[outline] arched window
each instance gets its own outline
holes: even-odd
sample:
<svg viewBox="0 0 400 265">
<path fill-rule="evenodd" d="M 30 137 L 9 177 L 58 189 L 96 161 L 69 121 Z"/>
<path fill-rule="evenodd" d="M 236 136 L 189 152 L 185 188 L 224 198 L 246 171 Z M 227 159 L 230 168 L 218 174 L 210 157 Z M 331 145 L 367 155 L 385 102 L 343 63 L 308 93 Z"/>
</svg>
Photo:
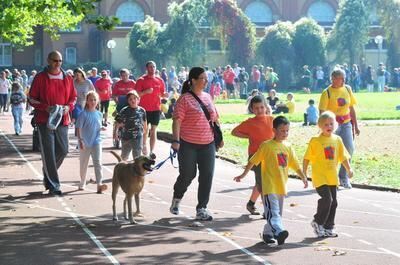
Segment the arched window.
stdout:
<svg viewBox="0 0 400 265">
<path fill-rule="evenodd" d="M 265 2 L 261 1 L 258 0 L 251 3 L 246 7 L 244 12 L 249 18 L 253 23 L 260 25 L 265 25 L 269 24 L 273 22 L 273 15 L 271 9 Z"/>
<path fill-rule="evenodd" d="M 317 22 L 326 24 L 329 23 L 333 23 L 335 20 L 336 13 L 333 7 L 328 3 L 324 1 L 320 0 L 319 0 L 310 5 L 307 12 L 307 16 L 312 18 L 317 21 Z"/>
<path fill-rule="evenodd" d="M 131 23 L 140 22 L 144 21 L 144 17 L 145 17 L 144 11 L 142 7 L 134 1 L 128 1 L 123 3 L 117 8 L 116 12 L 116 16 L 120 19 L 123 24 Z"/>
<path fill-rule="evenodd" d="M 75 65 L 77 60 L 77 52 L 75 47 L 67 47 L 65 51 L 65 61 L 68 65 L 69 64 Z"/>
</svg>

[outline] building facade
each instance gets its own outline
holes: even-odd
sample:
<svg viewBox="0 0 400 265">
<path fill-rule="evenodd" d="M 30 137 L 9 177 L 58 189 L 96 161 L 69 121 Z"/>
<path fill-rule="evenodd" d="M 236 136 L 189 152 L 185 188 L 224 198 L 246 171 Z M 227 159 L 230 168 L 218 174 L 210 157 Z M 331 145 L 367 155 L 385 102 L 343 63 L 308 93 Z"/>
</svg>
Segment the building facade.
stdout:
<svg viewBox="0 0 400 265">
<path fill-rule="evenodd" d="M 46 63 L 47 53 L 52 50 L 60 50 L 63 54 L 65 65 L 82 64 L 86 62 L 93 62 L 104 61 L 115 69 L 123 67 L 132 67 L 134 63 L 129 54 L 127 34 L 134 23 L 144 21 L 146 15 L 151 16 L 162 24 L 167 23 L 169 19 L 167 12 L 168 5 L 172 0 L 104 0 L 99 3 L 99 11 L 102 15 L 119 17 L 122 23 L 112 31 L 106 32 L 98 31 L 95 26 L 82 23 L 75 30 L 67 32 L 60 32 L 60 40 L 52 40 L 39 27 L 35 35 L 35 45 L 19 50 L 13 49 L 10 43 L 0 43 L 0 67 L 12 67 L 29 69 L 40 67 Z M 338 0 L 237 0 L 238 5 L 256 26 L 258 36 L 262 37 L 266 26 L 274 24 L 277 20 L 294 22 L 303 17 L 311 17 L 328 30 L 333 26 L 338 6 Z M 365 63 L 375 65 L 378 61 L 378 55 L 380 61 L 385 61 L 386 51 L 378 48 L 374 41 L 375 35 L 382 34 L 382 29 L 377 23 L 376 15 L 372 9 L 371 18 L 371 41 L 366 45 L 365 54 Z M 225 64 L 225 57 L 218 39 L 207 35 L 200 43 L 206 54 L 206 64 L 213 65 Z M 106 45 L 112 39 L 115 45 Z"/>
</svg>

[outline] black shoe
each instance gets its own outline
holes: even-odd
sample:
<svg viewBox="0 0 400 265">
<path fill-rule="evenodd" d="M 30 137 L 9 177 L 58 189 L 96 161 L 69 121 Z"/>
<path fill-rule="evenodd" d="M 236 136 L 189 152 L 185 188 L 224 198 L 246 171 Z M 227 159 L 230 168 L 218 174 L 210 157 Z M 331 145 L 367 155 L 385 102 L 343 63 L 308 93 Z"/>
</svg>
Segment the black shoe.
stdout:
<svg viewBox="0 0 400 265">
<path fill-rule="evenodd" d="M 263 242 L 266 244 L 271 244 L 275 243 L 275 239 L 274 241 L 273 236 L 268 235 L 264 234 L 263 233 L 262 238 Z"/>
<path fill-rule="evenodd" d="M 62 195 L 62 191 L 60 190 L 50 190 L 49 193 L 49 195 L 57 195 L 61 196 Z"/>
<path fill-rule="evenodd" d="M 285 243 L 285 241 L 289 234 L 288 231 L 285 230 L 281 231 L 276 237 L 275 235 L 275 239 L 277 239 L 278 246 L 279 245 L 281 245 Z"/>
<path fill-rule="evenodd" d="M 260 215 L 260 213 L 255 206 L 254 203 L 247 203 L 246 207 L 248 211 L 249 211 L 251 215 Z"/>
</svg>

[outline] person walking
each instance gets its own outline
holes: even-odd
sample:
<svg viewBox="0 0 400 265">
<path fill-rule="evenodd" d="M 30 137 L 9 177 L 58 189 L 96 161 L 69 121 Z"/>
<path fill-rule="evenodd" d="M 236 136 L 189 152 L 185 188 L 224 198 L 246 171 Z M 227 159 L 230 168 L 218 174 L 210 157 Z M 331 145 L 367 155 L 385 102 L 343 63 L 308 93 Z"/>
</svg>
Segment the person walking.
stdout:
<svg viewBox="0 0 400 265">
<path fill-rule="evenodd" d="M 53 51 L 48 54 L 47 60 L 48 66 L 42 71 L 35 76 L 29 94 L 29 102 L 35 109 L 35 114 L 34 118 L 38 128 L 43 166 L 43 181 L 46 190 L 49 190 L 49 194 L 56 195 L 61 195 L 60 182 L 58 170 L 62 163 L 68 152 L 68 126 L 70 122 L 70 113 L 73 109 L 77 95 L 73 83 L 73 79 L 64 72 L 61 67 L 62 63 L 62 54 L 57 51 Z M 59 126 L 55 128 L 48 128 L 49 117 L 52 110 L 62 108 L 62 118 Z"/>
</svg>

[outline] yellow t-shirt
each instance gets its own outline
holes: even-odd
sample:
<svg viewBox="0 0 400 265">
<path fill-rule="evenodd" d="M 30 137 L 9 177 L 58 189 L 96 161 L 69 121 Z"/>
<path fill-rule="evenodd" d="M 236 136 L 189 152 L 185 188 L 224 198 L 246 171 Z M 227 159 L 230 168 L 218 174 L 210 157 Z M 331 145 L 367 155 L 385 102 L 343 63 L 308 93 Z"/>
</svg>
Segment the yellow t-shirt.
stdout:
<svg viewBox="0 0 400 265">
<path fill-rule="evenodd" d="M 256 165 L 261 163 L 262 185 L 262 190 L 264 195 L 273 194 L 286 195 L 287 193 L 286 185 L 288 177 L 288 169 L 290 168 L 296 171 L 300 169 L 297 158 L 290 144 L 285 142 L 278 142 L 274 140 L 270 140 L 262 143 L 256 153 L 251 157 L 250 162 Z"/>
<path fill-rule="evenodd" d="M 289 114 L 294 113 L 295 109 L 295 105 L 294 101 L 288 101 L 287 100 L 286 105 L 288 109 L 288 112 Z"/>
<path fill-rule="evenodd" d="M 305 159 L 310 161 L 312 168 L 312 180 L 314 187 L 319 187 L 323 185 L 327 185 L 338 186 L 338 165 L 350 157 L 340 137 L 336 135 L 331 135 L 330 137 L 324 136 L 321 134 L 318 136 L 312 137 L 308 145 L 304 158 Z"/>
<path fill-rule="evenodd" d="M 341 86 L 343 87 L 335 88 L 329 87 L 323 91 L 320 98 L 319 109 L 323 111 L 329 110 L 333 112 L 337 116 L 344 116 L 350 113 L 350 107 L 357 104 L 357 102 L 350 88 L 348 90 L 345 86 Z M 345 119 L 343 123 L 348 123 L 351 119 Z M 330 96 L 328 98 L 328 89 Z"/>
</svg>

